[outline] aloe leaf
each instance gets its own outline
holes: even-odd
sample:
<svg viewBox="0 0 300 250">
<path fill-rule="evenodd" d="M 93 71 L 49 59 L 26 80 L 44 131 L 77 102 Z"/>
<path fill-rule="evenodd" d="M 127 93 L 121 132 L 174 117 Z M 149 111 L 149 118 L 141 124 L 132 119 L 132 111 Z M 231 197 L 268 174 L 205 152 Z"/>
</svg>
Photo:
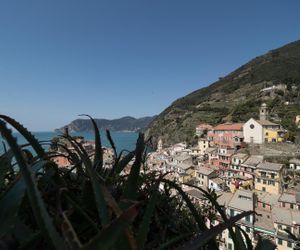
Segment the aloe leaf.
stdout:
<svg viewBox="0 0 300 250">
<path fill-rule="evenodd" d="M 170 240 L 160 245 L 156 250 L 170 249 L 170 247 L 179 241 L 185 239 L 187 237 L 192 236 L 192 233 L 185 233 L 187 234 L 182 234 L 173 238 Z"/>
<path fill-rule="evenodd" d="M 95 231 L 99 231 L 99 230 L 96 224 L 95 223 L 90 217 L 82 208 L 78 203 L 67 194 L 65 193 L 63 193 L 63 195 L 66 199 L 74 208 L 76 210 L 80 213 L 83 217 L 91 226 Z"/>
<path fill-rule="evenodd" d="M 38 189 L 37 184 L 34 178 L 32 170 L 27 164 L 23 156 L 21 151 L 12 135 L 10 130 L 6 128 L 6 124 L 2 121 L 0 121 L 0 130 L 2 135 L 6 140 L 14 154 L 22 175 L 26 184 L 26 188 L 30 203 L 33 210 L 34 215 L 38 225 L 42 231 L 44 235 L 48 240 L 51 246 L 56 249 L 66 249 L 65 243 L 59 235 L 56 230 L 47 211 L 46 206 L 42 199 L 41 195 Z"/>
<path fill-rule="evenodd" d="M 121 215 L 123 211 L 121 209 L 118 205 L 115 199 L 111 194 L 104 184 L 103 182 L 100 182 L 101 189 L 104 195 L 105 200 L 111 209 L 115 214 L 116 216 L 120 216 Z M 133 233 L 131 229 L 130 228 L 126 228 L 125 231 L 125 235 L 128 241 L 129 245 L 132 250 L 137 249 L 137 244 L 133 236 Z"/>
<path fill-rule="evenodd" d="M 65 138 L 69 140 L 72 145 L 75 149 L 82 161 L 83 161 L 86 168 L 86 171 L 91 181 L 91 182 L 93 189 L 94 196 L 98 214 L 100 219 L 103 224 L 105 224 L 109 223 L 109 215 L 107 207 L 105 202 L 104 195 L 102 192 L 100 184 L 98 180 L 97 179 L 97 175 L 98 175 L 94 168 L 93 169 L 92 164 L 89 158 L 82 151 L 73 139 L 69 136 L 64 136 Z"/>
<path fill-rule="evenodd" d="M 92 122 L 94 128 L 95 136 L 95 152 L 94 161 L 94 165 L 96 169 L 99 167 L 101 168 L 103 164 L 103 154 L 101 142 L 100 133 L 97 125 L 95 121 L 90 115 L 84 114 L 79 116 L 86 116 L 90 118 Z"/>
<path fill-rule="evenodd" d="M 158 199 L 158 193 L 159 195 L 158 187 L 160 183 L 158 180 L 157 182 L 154 186 L 152 193 L 150 195 L 150 199 L 146 207 L 145 213 L 142 220 L 141 225 L 140 223 L 139 230 L 137 236 L 137 243 L 138 249 L 143 249 L 145 244 L 150 227 L 151 219 L 152 218 L 156 203 Z"/>
<path fill-rule="evenodd" d="M 228 219 L 226 214 L 218 203 L 215 195 L 215 197 L 214 197 L 208 192 L 200 187 L 186 183 L 184 184 L 186 185 L 195 188 L 201 191 L 209 201 L 210 201 L 214 208 L 215 208 L 222 218 L 224 222 L 228 222 Z M 232 227 L 228 227 L 228 230 L 231 237 L 237 249 L 239 249 L 239 243 L 235 233 L 234 232 Z"/>
<path fill-rule="evenodd" d="M 134 220 L 138 213 L 138 211 L 136 205 L 134 205 L 126 210 L 116 219 L 108 226 L 104 229 L 97 235 L 88 244 L 83 247 L 83 250 L 97 250 L 99 249 L 104 250 L 109 249 L 115 244 L 116 240 L 120 238 L 122 235 L 124 231 Z"/>
<path fill-rule="evenodd" d="M 240 228 L 237 226 L 235 226 L 235 233 L 237 241 L 239 245 L 234 247 L 242 250 L 247 250 L 245 249 L 251 250 L 247 248 L 246 247 L 243 237 L 242 238 L 241 228 Z M 251 242 L 250 244 L 252 245 Z"/>
<path fill-rule="evenodd" d="M 263 238 L 259 235 L 256 236 L 258 236 L 258 240 L 257 245 L 256 244 L 255 250 L 272 250 L 276 249 L 276 245 L 271 241 L 267 239 L 261 239 Z"/>
<path fill-rule="evenodd" d="M 234 227 L 239 231 L 242 232 L 243 235 L 246 241 L 247 247 L 244 245 L 245 246 L 247 250 L 253 250 L 253 247 L 251 239 L 250 239 L 248 234 L 239 226 Z M 244 241 L 242 237 L 241 238 L 241 239 L 243 242 L 244 244 Z"/>
<path fill-rule="evenodd" d="M 131 152 L 130 152 L 124 157 L 120 160 L 117 160 L 116 164 L 114 165 L 110 174 L 110 176 L 113 176 L 115 174 L 117 175 L 121 173 L 123 170 L 133 158 L 135 155 L 135 151 Z M 120 155 L 121 157 L 121 154 Z"/>
<path fill-rule="evenodd" d="M 117 153 L 115 145 L 113 139 L 112 140 L 111 134 L 109 130 L 106 130 L 106 135 L 109 142 L 114 152 L 114 157 L 116 161 L 117 158 Z"/>
<path fill-rule="evenodd" d="M 12 172 L 13 170 L 12 164 L 13 154 L 11 150 L 8 151 L 4 153 L 4 154 L 0 156 L 0 191 L 2 187 L 3 189 L 5 185 L 5 182 L 6 176 L 8 172 Z"/>
<path fill-rule="evenodd" d="M 181 188 L 181 187 L 174 182 L 166 179 L 162 179 L 162 182 L 166 183 L 171 187 L 177 190 L 180 195 L 181 195 L 187 206 L 190 210 L 197 223 L 200 230 L 203 231 L 207 230 L 207 227 L 204 220 L 204 217 L 198 213 L 195 207 L 191 201 L 188 196 Z"/>
<path fill-rule="evenodd" d="M 100 184 L 96 177 L 97 173 L 96 173 L 95 169 L 93 169 L 91 165 L 88 164 L 86 167 L 88 175 L 91 181 L 95 198 L 96 205 L 99 217 L 101 220 L 101 222 L 105 225 L 109 223 L 109 214 L 106 202 L 105 201 L 104 195 L 101 188 Z"/>
<path fill-rule="evenodd" d="M 123 201 L 121 205 L 121 208 L 127 208 L 129 205 L 128 201 L 131 200 L 135 200 L 137 196 L 138 192 L 138 182 L 142 160 L 142 156 L 144 151 L 144 145 L 145 147 L 144 140 L 144 136 L 141 132 L 137 140 L 135 159 L 135 160 L 131 168 L 131 170 L 127 180 L 125 184 L 124 192 L 122 197 Z"/>
<path fill-rule="evenodd" d="M 21 124 L 15 120 L 8 116 L 4 115 L 0 115 L 0 118 L 4 120 L 11 125 L 18 131 L 19 131 L 22 136 L 27 140 L 40 158 L 44 158 L 46 155 L 45 151 L 39 143 L 37 139 Z"/>
<path fill-rule="evenodd" d="M 26 184 L 24 179 L 22 175 L 7 192 L 2 196 L 1 195 L 0 204 L 0 238 L 2 237 L 11 230 L 13 229 L 15 224 L 17 220 L 17 216 L 21 203 L 26 191 Z M 44 166 L 39 162 L 39 163 L 33 165 L 32 170 L 33 172 L 37 172 L 39 170 Z"/>
<path fill-rule="evenodd" d="M 216 237 L 216 236 L 220 234 L 229 227 L 233 227 L 237 221 L 249 215 L 253 214 L 253 211 L 248 211 L 239 214 L 229 219 L 228 218 L 228 222 L 224 222 L 203 232 L 198 236 L 187 244 L 187 245 L 177 249 L 180 250 L 196 250 L 202 247 L 206 244 L 212 239 Z"/>
<path fill-rule="evenodd" d="M 187 194 L 182 190 L 180 186 L 179 186 L 174 182 L 169 180 L 163 179 L 162 178 L 162 182 L 164 182 L 168 184 L 171 187 L 177 190 L 185 202 L 187 206 L 191 212 L 196 221 L 200 231 L 202 232 L 208 230 L 206 225 L 205 222 L 205 218 L 200 214 L 198 212 L 192 202 L 189 198 Z M 211 239 L 209 242 L 209 245 L 210 249 L 216 249 L 218 248 L 216 243 L 215 240 Z"/>
<path fill-rule="evenodd" d="M 2 144 L 4 152 L 5 154 L 7 152 L 7 148 L 5 143 L 4 142 L 3 140 L 2 143 Z"/>
<path fill-rule="evenodd" d="M 25 194 L 26 188 L 25 183 L 23 179 L 21 179 L 16 182 L 11 189 L 6 192 L 4 196 L 1 197 L 0 204 L 0 237 L 1 239 L 4 235 L 13 230 L 17 218 L 20 205 Z"/>
<path fill-rule="evenodd" d="M 76 141 L 77 140 L 72 137 L 73 136 L 67 135 L 62 135 L 58 136 L 68 140 L 72 145 L 76 151 L 79 155 L 84 155 L 85 158 L 89 160 L 90 160 L 88 155 L 86 151 L 81 144 Z"/>
</svg>

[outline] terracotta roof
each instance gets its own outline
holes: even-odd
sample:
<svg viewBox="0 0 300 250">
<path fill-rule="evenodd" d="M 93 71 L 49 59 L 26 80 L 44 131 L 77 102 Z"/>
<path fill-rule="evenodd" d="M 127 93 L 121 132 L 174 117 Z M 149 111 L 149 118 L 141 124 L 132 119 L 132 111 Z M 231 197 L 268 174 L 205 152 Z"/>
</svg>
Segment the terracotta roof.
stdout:
<svg viewBox="0 0 300 250">
<path fill-rule="evenodd" d="M 232 124 L 220 124 L 215 127 L 214 126 L 214 130 L 219 130 L 234 131 L 242 131 L 243 127 L 244 124 L 242 123 L 234 123 Z"/>
</svg>

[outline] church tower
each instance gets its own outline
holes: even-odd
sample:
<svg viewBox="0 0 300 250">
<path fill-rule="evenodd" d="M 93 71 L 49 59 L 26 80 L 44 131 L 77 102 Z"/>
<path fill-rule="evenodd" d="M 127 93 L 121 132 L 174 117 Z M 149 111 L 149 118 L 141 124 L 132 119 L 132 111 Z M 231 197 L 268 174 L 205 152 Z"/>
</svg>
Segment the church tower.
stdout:
<svg viewBox="0 0 300 250">
<path fill-rule="evenodd" d="M 262 120 L 268 120 L 268 112 L 267 105 L 264 103 L 263 103 L 260 108 L 259 111 L 259 119 Z"/>
<path fill-rule="evenodd" d="M 160 152 L 161 152 L 163 148 L 163 144 L 162 139 L 159 139 L 157 146 L 157 151 Z"/>
</svg>

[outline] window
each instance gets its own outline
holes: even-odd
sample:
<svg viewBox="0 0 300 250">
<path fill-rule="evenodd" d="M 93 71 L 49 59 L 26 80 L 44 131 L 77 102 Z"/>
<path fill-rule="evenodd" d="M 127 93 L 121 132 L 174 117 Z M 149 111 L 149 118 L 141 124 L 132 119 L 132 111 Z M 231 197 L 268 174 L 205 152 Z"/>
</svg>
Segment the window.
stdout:
<svg viewBox="0 0 300 250">
<path fill-rule="evenodd" d="M 282 245 L 282 239 L 278 239 L 278 244 L 281 245 Z"/>
<path fill-rule="evenodd" d="M 252 129 L 254 129 L 255 125 L 254 127 L 254 124 L 251 124 L 250 127 Z"/>
<path fill-rule="evenodd" d="M 249 233 L 250 233 L 250 228 L 248 227 L 246 227 L 246 232 Z"/>
<path fill-rule="evenodd" d="M 285 207 L 285 202 L 282 202 L 282 207 Z"/>
<path fill-rule="evenodd" d="M 293 209 L 294 209 L 294 205 L 292 204 L 290 204 L 290 208 Z"/>
<path fill-rule="evenodd" d="M 264 187 L 262 187 L 262 191 L 265 192 L 266 190 L 266 188 Z"/>
<path fill-rule="evenodd" d="M 268 136 L 269 135 L 267 131 L 265 135 Z"/>
<path fill-rule="evenodd" d="M 300 210 L 300 205 L 298 205 L 298 210 Z"/>
<path fill-rule="evenodd" d="M 261 179 L 259 178 L 257 178 L 257 182 L 260 183 L 261 181 Z"/>
<path fill-rule="evenodd" d="M 281 230 L 282 230 L 282 225 L 278 225 L 278 229 Z"/>
<path fill-rule="evenodd" d="M 232 249 L 232 244 L 230 243 L 228 243 L 228 250 L 232 250 L 233 248 Z"/>
<path fill-rule="evenodd" d="M 292 227 L 288 226 L 286 228 L 287 231 L 291 232 L 291 228 Z"/>
<path fill-rule="evenodd" d="M 262 203 L 262 207 L 265 208 L 266 207 L 265 203 Z"/>
<path fill-rule="evenodd" d="M 288 248 L 292 248 L 292 242 L 288 241 L 287 246 Z"/>
<path fill-rule="evenodd" d="M 267 184 L 267 181 L 265 180 L 263 180 L 263 184 Z"/>
</svg>

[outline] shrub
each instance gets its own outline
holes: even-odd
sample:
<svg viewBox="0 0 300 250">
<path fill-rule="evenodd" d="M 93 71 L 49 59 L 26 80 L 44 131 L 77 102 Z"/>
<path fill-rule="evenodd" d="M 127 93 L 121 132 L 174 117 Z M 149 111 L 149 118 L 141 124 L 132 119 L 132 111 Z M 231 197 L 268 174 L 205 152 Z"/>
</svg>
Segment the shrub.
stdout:
<svg viewBox="0 0 300 250">
<path fill-rule="evenodd" d="M 133 152 L 117 154 L 114 143 L 108 130 L 107 136 L 114 151 L 114 163 L 111 169 L 104 168 L 100 134 L 96 124 L 91 117 L 95 132 L 95 153 L 92 158 L 72 137 L 65 135 L 61 136 L 73 146 L 76 153 L 67 150 L 60 156 L 67 157 L 72 163 L 72 167 L 68 169 L 59 168 L 51 159 L 56 156 L 59 152 L 45 152 L 42 146 L 27 129 L 17 122 L 9 117 L 0 114 L 0 131 L 10 148 L 0 157 L 0 168 L 2 172 L 0 196 L 0 246 L 10 249 L 16 248 L 24 249 L 172 249 L 182 246 L 186 249 L 217 249 L 216 236 L 224 230 L 228 229 L 237 249 L 246 249 L 246 244 L 240 240 L 241 233 L 235 222 L 253 212 L 247 212 L 228 219 L 216 201 L 217 197 L 214 192 L 208 192 L 199 188 L 210 202 L 211 209 L 195 207 L 191 201 L 176 182 L 167 180 L 162 173 L 142 171 L 146 169 L 145 160 L 145 150 L 147 146 L 143 134 L 140 134 Z M 218 211 L 224 222 L 208 230 L 205 223 L 214 213 L 205 216 L 205 211 Z M 28 145 L 18 145 L 11 132 L 7 127 L 7 122 L 14 127 L 28 140 Z M 121 174 L 131 160 L 135 160 L 127 175 Z M 25 148 L 30 145 L 35 151 L 34 156 Z M 171 190 L 176 190 L 178 195 L 172 197 Z M 63 146 L 56 142 L 58 147 Z M 160 189 L 161 184 L 165 189 Z"/>
</svg>

